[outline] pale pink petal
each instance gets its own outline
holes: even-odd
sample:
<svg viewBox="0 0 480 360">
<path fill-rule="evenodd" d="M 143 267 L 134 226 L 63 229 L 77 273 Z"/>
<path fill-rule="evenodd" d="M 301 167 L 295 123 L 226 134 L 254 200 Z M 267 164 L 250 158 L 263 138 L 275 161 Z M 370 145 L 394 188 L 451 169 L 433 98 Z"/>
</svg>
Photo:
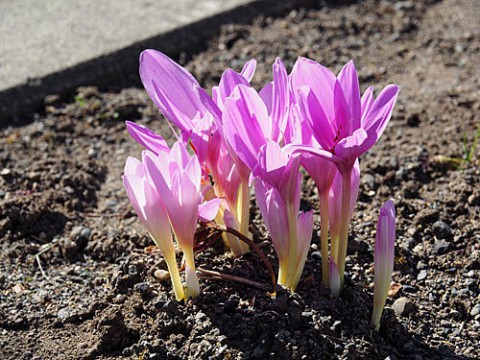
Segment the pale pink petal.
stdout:
<svg viewBox="0 0 480 360">
<path fill-rule="evenodd" d="M 373 93 L 375 87 L 371 86 L 367 88 L 367 89 L 362 96 L 361 102 L 361 106 L 362 118 L 369 112 L 375 100 Z"/>
<path fill-rule="evenodd" d="M 400 89 L 395 85 L 387 85 L 382 91 L 376 99 L 374 103 L 370 108 L 369 111 L 364 114 L 362 120 L 362 126 L 368 134 L 368 139 L 364 146 L 366 151 L 374 145 L 382 134 L 388 123 L 391 117 L 398 93 Z"/>
<path fill-rule="evenodd" d="M 222 110 L 224 107 L 224 100 L 231 95 L 233 91 L 237 85 L 241 84 L 245 86 L 249 86 L 249 82 L 243 76 L 231 69 L 227 69 L 222 75 L 218 88 L 216 96 L 218 105 Z"/>
<path fill-rule="evenodd" d="M 250 82 L 254 75 L 256 69 L 257 61 L 254 59 L 250 59 L 252 60 L 247 61 L 243 67 L 241 71 L 241 75 L 249 82 Z"/>
<path fill-rule="evenodd" d="M 337 134 L 337 130 L 335 125 L 331 123 L 324 107 L 311 89 L 307 87 L 298 88 L 298 92 L 297 96 L 299 101 L 299 107 L 301 114 L 305 120 L 305 124 L 309 126 L 312 133 L 317 141 L 323 149 L 329 151 L 335 146 L 335 141 Z"/>
<path fill-rule="evenodd" d="M 147 149 L 157 154 L 161 152 L 169 152 L 170 150 L 167 143 L 164 138 L 154 132 L 146 127 L 126 120 L 126 126 L 129 133 L 132 137 L 135 140 L 141 145 Z"/>
<path fill-rule="evenodd" d="M 220 198 L 216 198 L 209 201 L 203 203 L 199 205 L 198 210 L 198 215 L 199 219 L 205 222 L 208 222 L 213 220 L 217 215 L 221 202 Z"/>
<path fill-rule="evenodd" d="M 265 105 L 255 90 L 239 84 L 230 98 L 226 98 L 225 107 L 222 118 L 224 135 L 232 151 L 248 168 L 252 169 L 256 166 L 257 160 L 257 156 L 259 149 L 270 135 L 271 131 L 268 114 Z"/>
<path fill-rule="evenodd" d="M 274 77 L 272 93 L 271 111 L 270 115 L 273 123 L 272 130 L 271 139 L 278 142 L 284 134 L 288 118 L 288 113 L 290 102 L 289 96 L 287 72 L 283 63 L 278 57 L 273 66 L 273 79 Z"/>
<path fill-rule="evenodd" d="M 161 158 L 161 156 L 157 156 L 150 152 L 143 152 L 143 161 L 146 168 L 148 181 L 152 184 L 163 199 L 165 203 L 169 203 L 177 201 L 172 191 L 172 185 L 170 175 L 168 169 L 168 162 Z"/>
<path fill-rule="evenodd" d="M 344 160 L 344 164 L 341 164 L 342 168 L 338 168 L 342 171 L 344 168 L 348 169 L 352 167 L 356 159 L 367 150 L 365 144 L 368 139 L 368 135 L 363 128 L 358 128 L 360 129 L 355 130 L 352 135 L 342 139 L 335 148 L 335 154 Z"/>
<path fill-rule="evenodd" d="M 262 213 L 263 218 L 267 217 L 269 226 L 268 229 L 276 252 L 279 259 L 283 259 L 288 256 L 289 248 L 289 229 L 286 205 L 285 204 L 280 193 L 274 188 L 267 191 L 266 202 L 267 207 L 265 217 Z"/>
<path fill-rule="evenodd" d="M 337 266 L 333 258 L 331 256 L 329 259 L 329 284 L 332 296 L 337 297 L 340 295 L 341 287 L 341 281 L 339 271 Z M 326 259 L 322 259 L 322 261 L 327 261 Z"/>
<path fill-rule="evenodd" d="M 321 157 L 307 153 L 303 153 L 301 159 L 301 163 L 302 165 L 312 178 L 314 180 L 319 192 L 320 193 L 328 191 L 333 181 L 334 176 L 337 171 L 336 165 L 332 162 Z"/>
<path fill-rule="evenodd" d="M 347 100 L 346 95 L 343 90 L 340 82 L 337 80 L 335 84 L 334 91 L 335 122 L 336 132 L 335 137 L 340 140 L 351 135 L 354 130 L 353 125 L 352 119 L 353 117 L 351 112 L 350 105 Z"/>
<path fill-rule="evenodd" d="M 392 200 L 388 200 L 381 209 L 378 221 L 375 244 L 374 261 L 374 306 L 372 316 L 372 322 L 376 329 L 379 330 L 381 316 L 386 300 L 391 281 L 394 266 L 395 244 L 395 228 L 396 224 L 395 215 L 395 208 Z"/>
<path fill-rule="evenodd" d="M 214 114 L 218 114 L 218 109 L 208 95 L 199 85 L 192 75 L 179 65 L 165 55 L 155 50 L 145 50 L 140 56 L 140 75 L 143 84 L 147 92 L 158 107 L 168 120 L 175 124 L 183 132 L 189 133 L 193 127 L 192 119 L 199 113 L 203 116 L 208 112 Z"/>
<path fill-rule="evenodd" d="M 175 163 L 175 167 L 174 168 L 178 167 L 182 169 L 186 167 L 190 160 L 190 155 L 188 152 L 186 145 L 183 141 L 178 141 L 173 144 L 173 145 L 169 155 L 170 155 L 170 164 Z M 171 173 L 173 173 L 172 170 Z"/>
<path fill-rule="evenodd" d="M 326 119 L 334 119 L 333 96 L 336 77 L 329 69 L 312 60 L 301 57 L 299 57 L 294 66 L 291 73 L 290 78 L 292 88 L 295 99 L 297 95 L 297 89 L 302 86 L 308 86 L 312 91 L 314 96 L 325 108 Z"/>
<path fill-rule="evenodd" d="M 198 207 L 200 200 L 200 195 L 195 185 L 185 174 L 178 170 L 173 176 L 172 180 L 173 192 L 177 201 L 165 202 L 165 204 L 171 224 L 178 241 L 184 245 L 181 246 L 189 246 L 193 244 L 193 241 L 198 218 Z"/>
<path fill-rule="evenodd" d="M 303 212 L 299 214 L 297 222 L 297 238 L 299 263 L 301 263 L 303 257 L 305 256 L 309 249 L 312 237 L 314 223 L 313 220 L 313 210 L 307 212 Z"/>
<path fill-rule="evenodd" d="M 129 156 L 127 159 L 126 164 L 124 170 L 124 174 L 127 175 L 133 175 L 137 177 L 142 178 L 146 175 L 145 174 L 144 164 L 136 158 L 134 157 Z"/>
<path fill-rule="evenodd" d="M 195 155 L 190 158 L 188 163 L 185 167 L 185 168 L 184 172 L 186 177 L 194 184 L 197 189 L 198 192 L 200 192 L 200 188 L 202 175 L 201 169 L 197 156 L 196 157 Z"/>
<path fill-rule="evenodd" d="M 265 105 L 267 109 L 268 114 L 271 114 L 272 110 L 272 106 L 273 88 L 273 82 L 271 82 L 267 84 L 260 90 L 259 94 Z"/>
<path fill-rule="evenodd" d="M 360 90 L 357 73 L 355 67 L 354 62 L 350 61 L 344 66 L 338 76 L 338 80 L 340 83 L 349 109 L 352 117 L 352 129 L 354 130 L 359 128 L 361 124 L 361 111 Z"/>
</svg>

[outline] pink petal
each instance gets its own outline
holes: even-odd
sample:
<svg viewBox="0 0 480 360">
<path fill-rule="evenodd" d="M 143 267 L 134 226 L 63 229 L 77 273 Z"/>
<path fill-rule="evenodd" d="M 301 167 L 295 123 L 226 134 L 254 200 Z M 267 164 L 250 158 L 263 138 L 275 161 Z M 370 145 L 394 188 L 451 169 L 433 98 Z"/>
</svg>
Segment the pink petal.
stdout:
<svg viewBox="0 0 480 360">
<path fill-rule="evenodd" d="M 314 180 L 320 194 L 321 193 L 329 190 L 332 183 L 335 175 L 337 171 L 336 165 L 332 162 L 321 157 L 312 154 L 304 153 L 301 158 L 301 163 L 302 165 L 312 178 Z"/>
<path fill-rule="evenodd" d="M 350 60 L 343 68 L 338 76 L 338 80 L 340 83 L 349 109 L 352 117 L 352 129 L 354 130 L 359 128 L 361 124 L 361 117 L 362 113 L 361 111 L 360 90 L 357 73 L 355 67 L 354 62 Z"/>
<path fill-rule="evenodd" d="M 369 112 L 375 100 L 373 93 L 375 87 L 371 86 L 367 88 L 367 89 L 364 93 L 361 100 L 361 106 L 362 118 Z"/>
<path fill-rule="evenodd" d="M 212 162 L 216 162 L 218 156 L 217 145 L 220 136 L 211 116 L 206 116 L 196 122 L 190 137 L 192 146 L 196 155 L 197 155 L 202 168 L 207 175 L 210 172 L 209 167 Z"/>
<path fill-rule="evenodd" d="M 352 167 L 356 159 L 367 150 L 368 150 L 365 145 L 368 139 L 368 135 L 363 128 L 358 128 L 352 135 L 342 139 L 335 148 L 335 153 L 338 157 L 343 159 L 344 161 L 339 168 L 340 171 L 346 170 Z"/>
<path fill-rule="evenodd" d="M 395 222 L 396 224 L 395 213 L 395 208 L 392 200 L 388 200 L 381 208 L 378 221 L 375 245 L 375 266 L 381 262 L 385 263 L 384 270 L 388 270 L 389 274 L 393 271 L 394 259 L 394 248 L 396 235 Z"/>
<path fill-rule="evenodd" d="M 173 246 L 168 219 L 163 203 L 162 199 L 157 192 L 148 182 L 144 172 L 140 177 L 138 172 L 134 172 L 127 171 L 123 177 L 123 181 L 128 197 L 141 221 L 150 233 L 157 245 L 161 250 L 163 254 L 172 250 Z M 128 163 L 126 167 L 131 166 Z"/>
<path fill-rule="evenodd" d="M 199 219 L 205 222 L 208 222 L 213 220 L 217 215 L 221 202 L 220 198 L 216 198 L 199 205 L 198 210 L 198 215 Z"/>
<path fill-rule="evenodd" d="M 242 85 L 238 85 L 230 98 L 226 98 L 225 107 L 222 118 L 224 135 L 234 153 L 248 168 L 253 169 L 256 165 L 259 148 L 265 143 L 265 139 L 270 137 L 271 131 L 269 120 L 265 105 L 256 91 Z"/>
<path fill-rule="evenodd" d="M 175 163 L 175 168 L 179 167 L 180 168 L 184 169 L 186 167 L 190 160 L 190 154 L 189 154 L 185 143 L 181 141 L 176 141 L 173 145 L 169 155 L 169 159 L 170 163 Z"/>
<path fill-rule="evenodd" d="M 297 185 L 299 172 L 300 159 L 298 155 L 289 153 L 289 151 L 281 148 L 275 141 L 268 141 L 265 145 L 260 148 L 258 159 L 258 166 L 254 169 L 253 174 L 259 177 L 281 192 L 284 197 L 284 201 L 294 201 L 296 198 Z"/>
<path fill-rule="evenodd" d="M 193 183 L 185 173 L 178 171 L 173 176 L 172 181 L 173 193 L 175 197 L 174 201 L 170 202 L 165 202 L 166 207 L 171 224 L 178 241 L 185 245 L 189 245 L 193 244 L 194 236 L 197 224 L 198 216 L 198 207 L 200 200 L 200 195 L 195 184 Z"/>
<path fill-rule="evenodd" d="M 266 215 L 262 214 L 263 218 L 268 218 L 268 222 L 269 226 L 268 229 L 271 236 L 274 247 L 277 254 L 280 259 L 284 259 L 288 256 L 289 246 L 289 233 L 288 220 L 286 210 L 286 206 L 280 194 L 276 189 L 272 188 L 267 192 Z"/>
<path fill-rule="evenodd" d="M 193 155 L 190 159 L 187 165 L 186 165 L 184 173 L 188 178 L 195 186 L 197 188 L 197 192 L 200 192 L 200 188 L 202 175 L 201 169 L 197 156 Z"/>
<path fill-rule="evenodd" d="M 161 152 L 169 152 L 170 150 L 167 143 L 164 138 L 154 132 L 146 127 L 126 120 L 127 129 L 130 134 L 134 140 L 147 149 L 157 154 Z"/>
<path fill-rule="evenodd" d="M 309 87 L 320 104 L 325 105 L 325 114 L 327 119 L 334 119 L 333 99 L 334 87 L 336 79 L 335 75 L 327 68 L 312 60 L 301 57 L 299 57 L 295 64 L 291 74 L 290 79 L 294 97 L 296 97 L 298 88 L 305 85 Z"/>
<path fill-rule="evenodd" d="M 273 88 L 273 82 L 271 82 L 267 84 L 260 90 L 259 94 L 265 105 L 267 109 L 268 114 L 271 114 L 272 110 L 272 106 Z"/>
<path fill-rule="evenodd" d="M 218 114 L 218 109 L 208 95 L 199 85 L 192 75 L 179 65 L 165 55 L 155 50 L 145 50 L 140 56 L 140 75 L 143 84 L 147 92 L 157 106 L 167 119 L 175 124 L 183 132 L 189 133 L 193 127 L 192 119 L 199 113 L 202 116 L 209 112 L 213 114 Z"/>
<path fill-rule="evenodd" d="M 157 156 L 150 152 L 143 152 L 143 161 L 145 165 L 147 173 L 147 177 L 149 181 L 155 188 L 160 195 L 164 200 L 164 202 L 169 203 L 175 201 L 175 197 L 172 192 L 172 187 L 170 174 L 168 168 L 169 164 L 166 160 L 164 155 L 162 160 L 162 155 L 166 154 L 161 154 Z"/>
<path fill-rule="evenodd" d="M 249 83 L 253 77 L 254 74 L 256 69 L 257 61 L 254 59 L 252 59 L 247 62 L 246 62 L 241 71 L 241 74 Z"/>
<path fill-rule="evenodd" d="M 382 134 L 388 123 L 391 117 L 398 93 L 400 89 L 395 85 L 389 85 L 384 88 L 368 111 L 363 115 L 362 122 L 362 126 L 366 131 L 368 135 L 368 140 L 364 146 L 367 150 L 374 145 Z"/>
<path fill-rule="evenodd" d="M 328 151 L 335 146 L 335 138 L 337 134 L 336 126 L 330 121 L 325 108 L 309 87 L 302 87 L 298 89 L 297 97 L 299 101 L 299 107 L 301 114 L 304 118 L 316 140 L 320 144 L 322 148 Z"/>
<path fill-rule="evenodd" d="M 337 265 L 332 257 L 330 257 L 329 260 L 329 283 L 332 296 L 337 297 L 340 295 L 341 287 L 341 281 L 340 276 Z M 326 259 L 322 259 L 322 261 L 327 261 Z"/>
<path fill-rule="evenodd" d="M 335 84 L 334 91 L 334 97 L 335 119 L 336 135 L 335 135 L 338 139 L 342 139 L 352 134 L 354 130 L 352 118 L 353 118 L 350 107 L 350 105 L 342 88 L 341 83 L 337 80 Z"/>
<path fill-rule="evenodd" d="M 273 131 L 271 137 L 272 140 L 278 141 L 283 136 L 288 118 L 288 112 L 290 101 L 289 97 L 287 72 L 283 63 L 278 57 L 273 66 L 273 79 L 272 106 L 270 115 L 273 123 Z"/>
<path fill-rule="evenodd" d="M 241 84 L 248 87 L 249 85 L 248 81 L 241 75 L 231 69 L 227 69 L 222 75 L 218 88 L 217 99 L 217 103 L 220 108 L 224 108 L 224 100 L 231 95 L 233 91 L 237 85 Z"/>
<path fill-rule="evenodd" d="M 313 230 L 313 210 L 307 212 L 303 212 L 299 214 L 297 224 L 297 232 L 298 252 L 299 258 L 308 251 L 311 242 Z"/>
<path fill-rule="evenodd" d="M 127 175 L 133 175 L 137 177 L 142 178 L 144 177 L 146 173 L 145 174 L 144 164 L 137 159 L 137 158 L 129 156 L 127 159 L 126 164 L 124 170 L 124 174 Z"/>
</svg>

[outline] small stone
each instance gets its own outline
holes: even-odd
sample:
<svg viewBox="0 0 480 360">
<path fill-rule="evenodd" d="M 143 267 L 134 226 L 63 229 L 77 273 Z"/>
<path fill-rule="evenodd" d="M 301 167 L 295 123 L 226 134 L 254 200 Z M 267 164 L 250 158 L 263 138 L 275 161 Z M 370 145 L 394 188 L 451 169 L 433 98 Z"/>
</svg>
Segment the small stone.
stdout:
<svg viewBox="0 0 480 360">
<path fill-rule="evenodd" d="M 470 315 L 473 317 L 478 316 L 476 315 L 480 314 L 480 304 L 476 304 L 470 311 Z"/>
<path fill-rule="evenodd" d="M 148 283 L 146 282 L 142 282 L 134 285 L 134 290 L 135 290 L 141 293 L 147 293 L 149 289 L 150 288 Z"/>
<path fill-rule="evenodd" d="M 97 150 L 93 148 L 89 148 L 88 152 L 88 156 L 92 158 L 94 158 L 98 156 L 98 152 Z"/>
<path fill-rule="evenodd" d="M 72 230 L 70 234 L 71 239 L 75 241 L 77 245 L 78 250 L 80 251 L 86 248 L 87 245 L 91 235 L 92 231 L 90 228 L 81 226 L 75 226 Z"/>
<path fill-rule="evenodd" d="M 392 307 L 396 314 L 400 316 L 404 316 L 413 313 L 416 309 L 415 304 L 409 299 L 405 297 L 402 297 L 398 299 L 393 303 Z"/>
<path fill-rule="evenodd" d="M 206 316 L 203 312 L 199 311 L 196 315 L 195 318 L 195 322 L 197 325 L 203 323 L 204 320 L 206 320 Z"/>
<path fill-rule="evenodd" d="M 421 261 L 418 261 L 417 266 L 416 266 L 418 270 L 421 270 L 425 268 L 426 266 L 425 262 Z"/>
<path fill-rule="evenodd" d="M 440 255 L 444 254 L 450 250 L 452 246 L 453 245 L 449 242 L 445 240 L 436 240 L 432 249 L 432 254 L 436 255 Z"/>
<path fill-rule="evenodd" d="M 417 280 L 419 281 L 424 280 L 427 276 L 427 271 L 425 270 L 421 270 L 417 276 Z"/>
<path fill-rule="evenodd" d="M 113 302 L 116 304 L 122 304 L 126 299 L 125 295 L 119 294 L 114 298 Z"/>
<path fill-rule="evenodd" d="M 65 308 L 63 308 L 58 311 L 57 316 L 60 320 L 66 321 L 69 317 L 70 319 L 71 314 L 69 310 Z"/>
<path fill-rule="evenodd" d="M 107 200 L 106 202 L 106 206 L 111 207 L 115 207 L 117 205 L 117 201 L 113 200 Z"/>
<path fill-rule="evenodd" d="M 363 173 L 362 182 L 367 188 L 371 190 L 375 190 L 376 189 L 376 185 L 375 178 L 374 176 L 368 173 L 364 174 Z"/>
<path fill-rule="evenodd" d="M 469 278 L 473 278 L 475 277 L 475 273 L 474 270 L 471 270 L 465 275 Z"/>
<path fill-rule="evenodd" d="M 436 221 L 432 226 L 432 230 L 436 238 L 440 240 L 450 238 L 452 237 L 452 231 L 449 225 L 442 221 Z"/>
<path fill-rule="evenodd" d="M 154 273 L 154 277 L 160 282 L 164 282 L 170 279 L 170 274 L 168 271 L 161 269 L 157 269 Z"/>
<path fill-rule="evenodd" d="M 423 244 L 419 244 L 415 246 L 412 251 L 417 255 L 422 255 L 424 250 L 424 248 Z"/>
</svg>

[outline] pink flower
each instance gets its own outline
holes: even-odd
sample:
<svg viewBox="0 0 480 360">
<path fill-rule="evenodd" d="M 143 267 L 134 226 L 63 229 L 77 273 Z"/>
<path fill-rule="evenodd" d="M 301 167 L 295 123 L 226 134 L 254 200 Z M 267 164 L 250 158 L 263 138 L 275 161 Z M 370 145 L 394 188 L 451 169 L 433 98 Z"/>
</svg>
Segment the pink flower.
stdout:
<svg viewBox="0 0 480 360">
<path fill-rule="evenodd" d="M 290 77 L 292 90 L 295 95 L 302 116 L 311 129 L 312 133 L 321 148 L 315 148 L 310 145 L 296 146 L 297 150 L 314 154 L 331 161 L 336 165 L 342 177 L 342 196 L 340 224 L 340 239 L 338 249 L 338 255 L 336 259 L 342 284 L 344 276 L 349 220 L 352 209 L 350 201 L 352 189 L 351 178 L 354 165 L 359 156 L 369 150 L 379 139 L 390 119 L 399 90 L 398 86 L 390 85 L 383 89 L 376 99 L 373 96 L 373 88 L 368 88 L 361 99 L 357 73 L 352 61 L 345 65 L 337 77 L 328 69 L 313 61 L 303 58 L 298 58 Z"/>
<path fill-rule="evenodd" d="M 256 68 L 256 60 L 247 61 L 240 74 L 228 68 L 222 76 L 219 86 L 212 89 L 213 99 L 204 91 L 190 73 L 165 55 L 155 50 L 145 50 L 140 57 L 140 75 L 145 88 L 152 99 L 170 123 L 172 123 L 181 130 L 182 139 L 186 142 L 190 140 L 191 145 L 198 157 L 205 180 L 211 175 L 214 181 L 214 186 L 217 196 L 226 198 L 222 209 L 222 213 L 229 212 L 230 220 L 233 216 L 233 224 L 241 232 L 248 237 L 249 207 L 248 178 L 249 174 L 241 174 L 238 167 L 232 159 L 224 141 L 221 120 L 225 100 L 231 93 L 237 84 L 248 86 Z M 240 255 L 248 251 L 248 247 L 237 239 L 229 237 L 227 244 L 235 255 Z M 140 143 L 144 145 L 148 142 L 143 139 Z M 133 136 L 137 141 L 140 136 Z M 156 140 L 151 138 L 150 144 Z"/>
<path fill-rule="evenodd" d="M 337 77 L 326 68 L 315 62 L 304 58 L 298 58 L 291 75 L 292 86 L 297 95 L 302 114 L 309 125 L 315 138 L 323 149 L 318 154 L 332 160 L 339 168 L 342 173 L 352 168 L 356 158 L 368 150 L 376 143 L 386 127 L 391 116 L 399 90 L 397 85 L 387 85 L 375 100 L 373 96 L 373 87 L 368 88 L 361 99 L 357 73 L 352 60 L 346 64 Z"/>
<path fill-rule="evenodd" d="M 313 228 L 313 212 L 303 213 L 299 215 L 300 199 L 301 174 L 299 173 L 300 159 L 298 155 L 290 153 L 284 148 L 282 149 L 275 141 L 268 141 L 259 149 L 258 161 L 253 173 L 255 177 L 254 182 L 258 205 L 265 223 L 271 235 L 272 241 L 279 260 L 279 269 L 278 282 L 292 291 L 295 291 L 303 269 L 311 240 Z"/>
<path fill-rule="evenodd" d="M 377 331 L 379 330 L 381 317 L 386 300 L 391 281 L 394 265 L 394 253 L 396 233 L 395 207 L 392 200 L 388 200 L 381 208 L 377 226 L 377 230 L 375 244 L 374 263 L 375 267 L 374 274 L 374 304 L 372 316 L 372 323 Z"/>
<path fill-rule="evenodd" d="M 301 164 L 309 174 L 315 182 L 319 196 L 319 206 L 321 222 L 321 232 L 320 236 L 321 242 L 322 266 L 322 282 L 325 287 L 329 287 L 329 264 L 327 260 L 329 256 L 328 228 L 329 224 L 329 194 L 335 174 L 338 172 L 336 165 L 329 160 L 314 154 L 307 152 L 303 152 L 301 158 Z M 291 109 L 289 122 L 287 126 L 285 139 L 288 144 L 300 144 L 315 149 L 322 149 L 313 136 L 310 126 L 306 125 L 299 109 L 298 104 L 292 104 Z M 335 199 L 340 199 L 340 196 Z"/>
<path fill-rule="evenodd" d="M 186 287 L 186 297 L 195 297 L 199 292 L 198 279 L 195 273 L 195 267 L 193 245 L 197 222 L 199 218 L 205 221 L 211 221 L 216 217 L 221 200 L 216 198 L 204 203 L 201 189 L 202 175 L 197 156 L 189 154 L 183 142 L 176 142 L 170 151 L 161 152 L 156 155 L 150 152 L 145 152 L 145 162 L 149 178 L 154 187 L 163 199 L 171 226 L 185 258 L 187 268 Z"/>
<path fill-rule="evenodd" d="M 167 263 L 173 287 L 177 301 L 181 300 L 185 297 L 175 257 L 175 249 L 172 237 L 167 213 L 162 198 L 150 181 L 147 175 L 145 164 L 133 157 L 129 157 L 126 162 L 124 174 L 122 178 L 128 197 L 138 216 L 141 221 L 150 234 L 155 243 L 161 251 Z"/>
</svg>

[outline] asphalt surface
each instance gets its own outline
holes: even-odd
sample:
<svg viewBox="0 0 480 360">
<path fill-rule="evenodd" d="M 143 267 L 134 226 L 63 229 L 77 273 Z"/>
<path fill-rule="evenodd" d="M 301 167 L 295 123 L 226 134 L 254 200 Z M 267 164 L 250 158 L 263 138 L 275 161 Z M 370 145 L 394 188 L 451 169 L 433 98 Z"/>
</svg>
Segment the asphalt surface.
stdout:
<svg viewBox="0 0 480 360">
<path fill-rule="evenodd" d="M 159 49 L 173 56 L 183 51 L 197 47 L 203 41 L 216 33 L 221 25 L 232 22 L 248 21 L 260 13 L 270 14 L 301 5 L 310 1 L 236 0 L 90 0 L 75 1 L 71 0 L 1 0 L 0 5 L 0 126 L 11 125 L 21 121 L 21 115 L 39 109 L 44 95 L 65 93 L 83 84 L 109 81 L 129 71 L 135 71 L 138 65 L 138 54 L 145 48 L 151 47 Z"/>
</svg>

